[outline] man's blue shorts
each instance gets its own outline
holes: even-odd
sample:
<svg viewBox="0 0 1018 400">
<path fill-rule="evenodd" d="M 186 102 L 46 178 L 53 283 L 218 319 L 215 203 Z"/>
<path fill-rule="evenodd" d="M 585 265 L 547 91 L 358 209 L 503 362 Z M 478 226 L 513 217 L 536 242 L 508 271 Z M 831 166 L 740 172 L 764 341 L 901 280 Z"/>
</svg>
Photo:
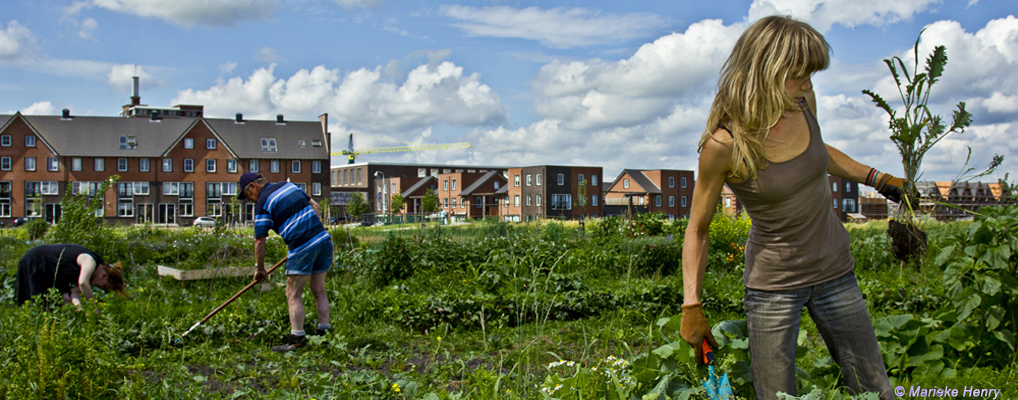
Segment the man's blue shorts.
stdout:
<svg viewBox="0 0 1018 400">
<path fill-rule="evenodd" d="M 323 273 L 327 272 L 331 267 L 333 259 L 333 245 L 331 239 L 322 241 L 303 252 L 288 259 L 285 270 L 285 275 L 307 275 Z"/>
</svg>

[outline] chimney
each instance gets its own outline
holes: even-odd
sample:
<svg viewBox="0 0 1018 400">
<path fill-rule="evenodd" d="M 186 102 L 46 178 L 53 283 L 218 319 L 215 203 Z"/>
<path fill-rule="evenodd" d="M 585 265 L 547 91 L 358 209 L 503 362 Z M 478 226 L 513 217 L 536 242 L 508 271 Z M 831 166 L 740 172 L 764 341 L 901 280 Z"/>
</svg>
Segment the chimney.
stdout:
<svg viewBox="0 0 1018 400">
<path fill-rule="evenodd" d="M 132 79 L 132 88 L 131 105 L 134 106 L 140 105 L 140 96 L 139 77 L 135 75 Z"/>
<path fill-rule="evenodd" d="M 277 124 L 281 124 L 285 123 L 283 114 L 277 114 L 276 119 Z"/>
<path fill-rule="evenodd" d="M 65 107 L 62 111 L 62 119 L 71 119 L 70 110 L 66 108 Z"/>
<path fill-rule="evenodd" d="M 243 123 L 243 114 L 241 113 L 236 113 L 235 122 L 236 123 Z"/>
</svg>

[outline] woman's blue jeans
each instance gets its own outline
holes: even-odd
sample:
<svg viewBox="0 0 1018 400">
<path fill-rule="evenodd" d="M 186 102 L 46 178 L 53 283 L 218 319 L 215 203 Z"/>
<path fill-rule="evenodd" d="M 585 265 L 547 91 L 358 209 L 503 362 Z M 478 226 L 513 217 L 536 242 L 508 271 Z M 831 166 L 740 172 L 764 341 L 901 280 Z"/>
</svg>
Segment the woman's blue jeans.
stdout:
<svg viewBox="0 0 1018 400">
<path fill-rule="evenodd" d="M 778 391 L 796 396 L 795 353 L 802 308 L 806 307 L 834 359 L 841 368 L 846 387 L 853 393 L 876 392 L 883 399 L 894 399 L 871 321 L 854 273 L 850 272 L 840 278 L 805 288 L 776 291 L 765 291 L 746 288 L 745 299 L 754 387 L 757 399 L 775 399 Z"/>
</svg>

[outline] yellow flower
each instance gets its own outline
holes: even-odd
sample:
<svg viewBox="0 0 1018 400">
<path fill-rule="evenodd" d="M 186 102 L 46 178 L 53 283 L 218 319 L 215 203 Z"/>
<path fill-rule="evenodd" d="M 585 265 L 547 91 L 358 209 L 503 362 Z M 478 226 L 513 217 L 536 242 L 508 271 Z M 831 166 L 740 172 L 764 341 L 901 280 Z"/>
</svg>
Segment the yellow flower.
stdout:
<svg viewBox="0 0 1018 400">
<path fill-rule="evenodd" d="M 439 342 L 443 339 L 440 337 L 441 336 L 437 337 L 437 341 L 439 341 Z"/>
</svg>

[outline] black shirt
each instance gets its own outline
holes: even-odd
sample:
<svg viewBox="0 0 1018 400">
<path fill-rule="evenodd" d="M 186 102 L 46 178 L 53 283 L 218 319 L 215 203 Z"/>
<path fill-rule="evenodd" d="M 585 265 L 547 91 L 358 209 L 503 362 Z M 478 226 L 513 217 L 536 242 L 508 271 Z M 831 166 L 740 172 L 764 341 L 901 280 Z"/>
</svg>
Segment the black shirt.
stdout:
<svg viewBox="0 0 1018 400">
<path fill-rule="evenodd" d="M 98 266 L 106 264 L 103 258 L 94 252 L 82 246 L 73 244 L 54 244 L 37 246 L 29 250 L 19 261 L 17 275 L 17 303 L 21 304 L 38 294 L 44 293 L 50 288 L 56 288 L 61 293 L 68 294 L 72 288 L 77 286 L 81 268 L 77 263 L 78 255 L 87 254 L 94 259 Z"/>
</svg>

